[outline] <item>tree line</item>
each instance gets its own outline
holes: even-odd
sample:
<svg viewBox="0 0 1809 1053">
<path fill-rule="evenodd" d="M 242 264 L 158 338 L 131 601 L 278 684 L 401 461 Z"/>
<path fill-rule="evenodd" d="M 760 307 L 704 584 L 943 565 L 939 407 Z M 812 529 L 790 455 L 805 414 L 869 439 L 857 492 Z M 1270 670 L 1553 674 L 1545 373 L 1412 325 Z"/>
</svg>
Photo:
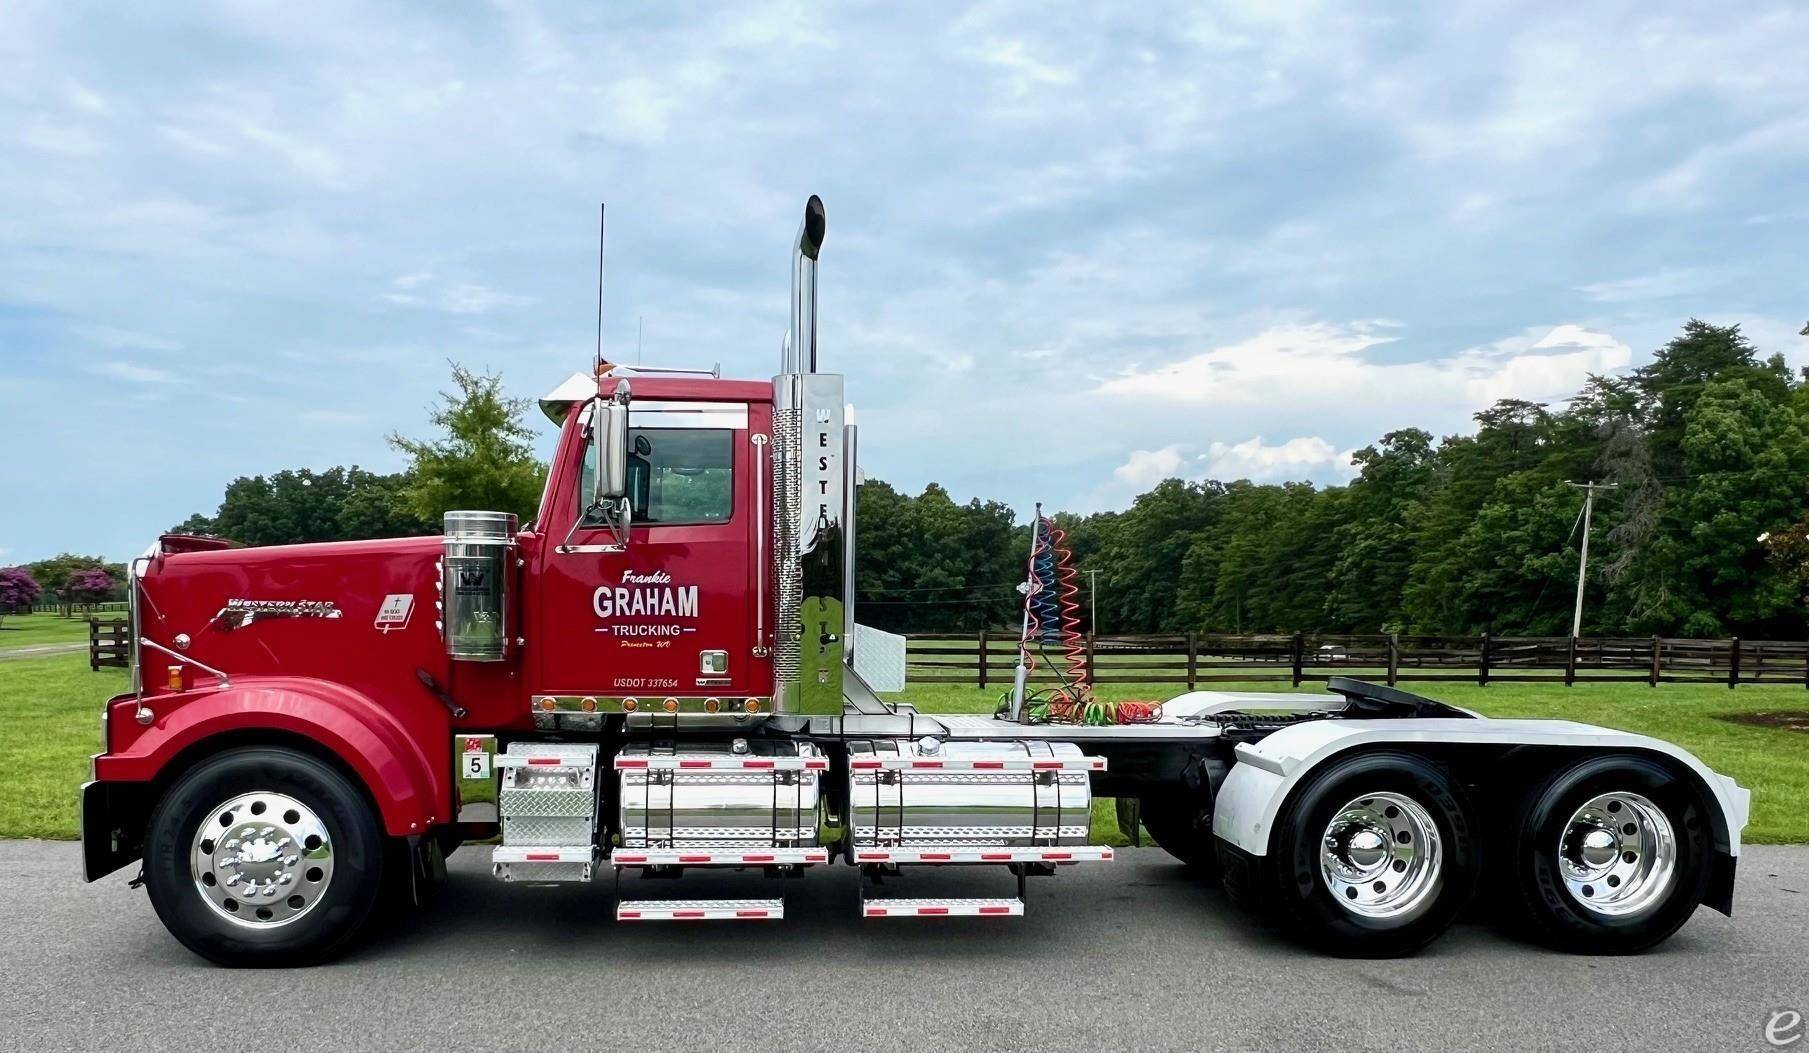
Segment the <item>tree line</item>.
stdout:
<svg viewBox="0 0 1809 1053">
<path fill-rule="evenodd" d="M 1399 632 L 1567 635 L 1581 542 L 1582 481 L 1604 484 L 1594 511 L 1583 634 L 1802 638 L 1809 573 L 1809 386 L 1777 355 L 1763 356 L 1738 329 L 1692 320 L 1644 366 L 1623 375 L 1594 377 L 1561 406 L 1506 399 L 1475 415 L 1475 433 L 1438 437 L 1413 426 L 1389 432 L 1354 455 L 1355 477 L 1347 485 L 1168 479 L 1139 495 L 1125 511 L 1056 515 L 1082 573 L 1081 615 L 1096 601 L 1100 632 Z M 546 471 L 531 452 L 530 402 L 504 397 L 499 377 L 454 367 L 454 384 L 432 417 L 441 435 L 428 441 L 389 437 L 411 460 L 405 472 L 382 476 L 358 469 L 299 470 L 233 480 L 218 510 L 180 526 L 256 544 L 433 533 L 446 507 L 493 508 L 533 516 Z M 859 495 L 861 621 L 897 631 L 962 631 L 1015 625 L 1030 535 L 1011 508 L 997 500 L 956 501 L 936 483 L 913 495 L 871 478 Z M 1085 591 L 1089 570 L 1096 570 L 1097 596 Z"/>
</svg>

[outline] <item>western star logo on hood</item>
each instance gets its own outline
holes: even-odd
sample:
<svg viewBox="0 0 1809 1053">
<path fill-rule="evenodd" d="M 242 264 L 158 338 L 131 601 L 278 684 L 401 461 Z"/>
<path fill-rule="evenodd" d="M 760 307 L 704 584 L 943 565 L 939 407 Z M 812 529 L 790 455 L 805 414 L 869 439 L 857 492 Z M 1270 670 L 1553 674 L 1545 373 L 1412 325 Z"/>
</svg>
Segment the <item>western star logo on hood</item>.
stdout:
<svg viewBox="0 0 1809 1053">
<path fill-rule="evenodd" d="M 337 619 L 343 616 L 333 601 L 311 600 L 288 600 L 233 598 L 215 615 L 215 620 L 227 629 L 239 628 L 256 621 L 272 618 L 316 618 Z"/>
<path fill-rule="evenodd" d="M 671 576 L 663 570 L 643 573 L 625 569 L 619 583 L 600 585 L 593 594 L 593 611 L 599 619 L 616 621 L 627 619 L 695 619 L 698 615 L 699 591 L 696 585 L 673 585 Z M 599 627 L 597 631 L 610 632 L 619 637 L 640 636 L 675 636 L 695 629 L 675 624 L 617 624 Z"/>
</svg>

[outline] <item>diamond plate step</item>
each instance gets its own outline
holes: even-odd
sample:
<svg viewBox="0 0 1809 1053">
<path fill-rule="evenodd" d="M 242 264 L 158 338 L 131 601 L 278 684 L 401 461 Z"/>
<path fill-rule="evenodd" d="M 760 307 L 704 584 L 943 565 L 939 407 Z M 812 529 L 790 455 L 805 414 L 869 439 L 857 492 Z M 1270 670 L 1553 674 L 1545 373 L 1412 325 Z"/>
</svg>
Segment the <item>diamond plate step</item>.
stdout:
<svg viewBox="0 0 1809 1053">
<path fill-rule="evenodd" d="M 680 850 L 662 849 L 617 849 L 608 860 L 614 867 L 691 866 L 744 866 L 825 864 L 828 860 L 828 850 L 824 848 L 709 848 Z"/>
<path fill-rule="evenodd" d="M 993 916 L 1021 917 L 1024 913 L 1024 903 L 1021 898 L 896 898 L 863 900 L 862 915 L 867 918 L 879 918 L 960 916 L 964 917 Z"/>
<path fill-rule="evenodd" d="M 682 900 L 618 900 L 616 915 L 617 921 L 751 920 L 771 920 L 784 918 L 783 899 Z"/>
<path fill-rule="evenodd" d="M 593 877 L 595 853 L 591 846 L 522 846 L 500 845 L 492 849 L 493 875 L 506 882 L 589 882 Z"/>
<path fill-rule="evenodd" d="M 1047 847 L 998 847 L 927 843 L 923 844 L 851 849 L 852 861 L 858 864 L 1002 864 L 1026 862 L 1066 863 L 1112 861 L 1115 857 L 1114 848 L 1100 845 Z"/>
</svg>

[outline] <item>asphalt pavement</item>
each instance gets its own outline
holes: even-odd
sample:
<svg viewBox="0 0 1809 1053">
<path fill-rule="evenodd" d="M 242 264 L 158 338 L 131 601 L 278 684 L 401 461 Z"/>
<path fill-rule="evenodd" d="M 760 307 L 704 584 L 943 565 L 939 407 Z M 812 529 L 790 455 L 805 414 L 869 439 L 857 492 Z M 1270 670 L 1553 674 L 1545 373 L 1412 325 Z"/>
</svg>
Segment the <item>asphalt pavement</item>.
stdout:
<svg viewBox="0 0 1809 1053">
<path fill-rule="evenodd" d="M 615 923 L 611 883 L 550 889 L 502 884 L 489 877 L 485 848 L 456 853 L 447 890 L 434 907 L 389 918 L 348 958 L 314 969 L 228 972 L 192 956 L 165 933 L 130 871 L 84 886 L 74 844 L 0 841 L 0 1049 L 338 1049 L 909 1050 L 1316 1049 L 1357 1050 L 1766 1050 L 1766 1024 L 1780 1008 L 1809 1013 L 1809 846 L 1749 848 L 1741 866 L 1735 919 L 1705 909 L 1658 951 L 1625 959 L 1565 956 L 1521 941 L 1479 919 L 1464 922 L 1415 959 L 1380 962 L 1330 960 L 1289 944 L 1153 849 L 1121 851 L 1118 862 L 1077 866 L 1031 884 L 1027 916 L 1017 919 L 860 920 L 857 878 L 840 865 L 763 887 L 752 875 L 623 882 L 629 898 L 785 894 L 789 916 L 780 922 Z M 1005 876 L 944 868 L 884 887 L 888 895 L 989 895 L 1009 891 Z"/>
</svg>

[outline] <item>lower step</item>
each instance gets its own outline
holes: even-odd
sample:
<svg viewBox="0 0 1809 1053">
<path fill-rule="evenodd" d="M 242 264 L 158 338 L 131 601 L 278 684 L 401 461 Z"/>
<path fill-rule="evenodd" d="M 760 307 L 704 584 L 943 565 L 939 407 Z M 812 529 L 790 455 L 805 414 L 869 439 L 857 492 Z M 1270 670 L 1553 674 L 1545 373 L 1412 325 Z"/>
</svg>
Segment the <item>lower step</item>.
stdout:
<svg viewBox="0 0 1809 1053">
<path fill-rule="evenodd" d="M 720 848 L 681 850 L 661 849 L 625 849 L 617 849 L 610 857 L 611 864 L 617 867 L 702 866 L 730 867 L 823 864 L 828 862 L 828 850 L 823 848 Z"/>
<path fill-rule="evenodd" d="M 500 845 L 492 850 L 493 875 L 499 879 L 508 882 L 538 883 L 543 882 L 587 882 L 593 879 L 595 852 L 590 846 L 520 846 Z"/>
<path fill-rule="evenodd" d="M 671 900 L 619 901 L 616 910 L 617 921 L 752 920 L 781 919 L 784 914 L 783 899 L 709 900 Z"/>
<path fill-rule="evenodd" d="M 917 899 L 899 898 L 895 899 L 872 899 L 863 901 L 863 916 L 870 918 L 959 916 L 964 917 L 987 916 L 1023 916 L 1024 904 L 1020 898 L 931 898 Z"/>
<path fill-rule="evenodd" d="M 938 844 L 862 848 L 857 846 L 851 850 L 852 861 L 858 864 L 1003 864 L 1029 862 L 1062 863 L 1114 860 L 1114 850 L 1108 846 L 1075 846 L 999 847 Z"/>
</svg>

